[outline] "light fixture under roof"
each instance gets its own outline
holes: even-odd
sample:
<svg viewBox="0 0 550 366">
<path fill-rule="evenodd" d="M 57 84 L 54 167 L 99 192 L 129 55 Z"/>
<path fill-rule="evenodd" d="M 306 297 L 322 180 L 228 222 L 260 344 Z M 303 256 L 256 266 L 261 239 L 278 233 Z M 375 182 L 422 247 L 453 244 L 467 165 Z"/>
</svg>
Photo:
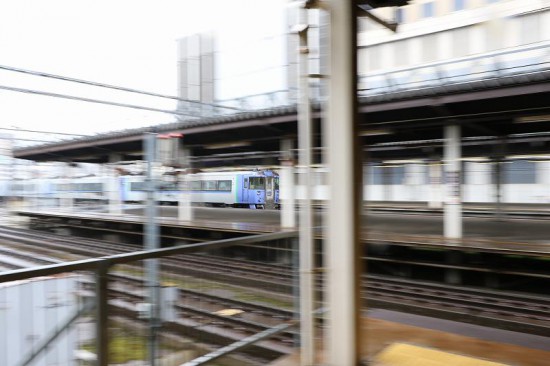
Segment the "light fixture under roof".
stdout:
<svg viewBox="0 0 550 366">
<path fill-rule="evenodd" d="M 372 129 L 370 130 L 363 130 L 359 132 L 359 135 L 362 136 L 377 136 L 393 134 L 393 131 L 385 129 Z"/>
<path fill-rule="evenodd" d="M 517 117 L 515 120 L 516 123 L 529 123 L 546 122 L 550 121 L 550 114 L 546 114 L 548 115 L 525 116 L 521 117 Z"/>
<path fill-rule="evenodd" d="M 244 147 L 249 146 L 251 145 L 250 141 L 235 141 L 233 142 L 221 143 L 205 145 L 204 148 L 207 149 L 220 149 L 229 148 Z"/>
</svg>

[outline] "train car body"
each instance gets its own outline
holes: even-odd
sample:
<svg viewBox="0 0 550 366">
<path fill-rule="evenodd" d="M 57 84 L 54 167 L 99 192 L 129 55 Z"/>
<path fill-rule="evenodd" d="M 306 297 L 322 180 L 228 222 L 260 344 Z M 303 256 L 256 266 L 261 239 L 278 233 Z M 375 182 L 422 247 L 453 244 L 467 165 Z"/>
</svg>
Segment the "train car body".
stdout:
<svg viewBox="0 0 550 366">
<path fill-rule="evenodd" d="M 189 196 L 189 201 L 195 204 L 210 206 L 233 207 L 265 208 L 267 204 L 278 205 L 278 183 L 273 182 L 277 176 L 275 172 L 251 171 L 239 171 L 237 172 L 213 172 L 190 174 L 186 175 L 182 178 L 165 179 L 158 182 L 157 191 L 157 200 L 163 203 L 175 203 L 179 202 L 182 191 L 186 192 Z M 127 177 L 121 177 L 121 201 L 126 202 L 143 202 L 146 198 L 144 177 L 140 176 Z"/>
<path fill-rule="evenodd" d="M 244 171 L 208 172 L 183 175 L 162 175 L 158 180 L 156 198 L 160 203 L 177 205 L 183 199 L 181 191 L 187 192 L 185 200 L 197 205 L 224 207 L 278 208 L 280 204 L 279 177 L 276 171 Z M 146 202 L 145 179 L 143 175 L 99 175 L 76 178 L 32 178 L 0 181 L 0 194 L 5 202 L 9 199 L 36 201 L 37 206 L 52 206 L 65 204 L 118 202 L 125 203 L 141 203 Z M 494 164 L 488 161 L 463 161 L 460 177 L 461 183 L 461 201 L 467 203 L 494 203 L 498 199 L 503 203 L 523 203 L 527 204 L 550 203 L 550 158 L 529 159 L 509 159 L 501 164 L 500 188 L 497 193 Z M 445 200 L 445 173 L 443 163 L 392 162 L 364 165 L 364 200 L 384 202 L 424 202 L 435 207 L 440 206 Z M 325 166 L 312 168 L 312 188 L 308 194 L 314 201 L 325 201 L 328 197 L 328 173 Z M 296 167 L 293 185 L 294 197 L 298 200 L 306 195 L 303 187 L 297 183 L 302 170 Z"/>
</svg>

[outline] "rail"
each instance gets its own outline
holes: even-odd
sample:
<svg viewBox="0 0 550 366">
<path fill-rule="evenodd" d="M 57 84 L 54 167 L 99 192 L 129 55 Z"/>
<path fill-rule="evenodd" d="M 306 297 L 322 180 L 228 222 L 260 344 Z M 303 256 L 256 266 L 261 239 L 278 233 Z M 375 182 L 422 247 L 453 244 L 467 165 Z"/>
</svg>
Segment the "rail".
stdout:
<svg viewBox="0 0 550 366">
<path fill-rule="evenodd" d="M 8 283 L 14 281 L 24 281 L 46 276 L 57 276 L 68 273 L 75 274 L 84 271 L 90 271 L 94 274 L 95 282 L 95 290 L 93 294 L 95 313 L 95 336 L 96 364 L 100 366 L 106 366 L 109 362 L 109 322 L 112 321 L 110 311 L 113 306 L 108 298 L 109 286 L 109 271 L 116 265 L 127 264 L 138 261 L 168 257 L 180 254 L 185 254 L 208 251 L 225 248 L 232 246 L 291 239 L 298 237 L 296 231 L 290 232 L 281 232 L 220 240 L 206 243 L 180 245 L 173 247 L 119 254 L 110 256 L 49 265 L 33 268 L 27 268 L 0 272 L 0 289 L 5 288 Z M 54 331 L 48 330 L 49 337 L 37 340 L 39 345 L 47 345 L 37 348 L 31 346 L 26 355 L 19 355 L 23 361 L 11 362 L 5 364 L 24 365 L 28 364 L 42 351 L 47 351 L 48 347 L 59 334 L 78 318 L 92 307 L 86 303 L 82 309 L 73 309 L 74 315 L 63 325 L 56 325 Z M 280 328 L 285 329 L 291 324 L 285 324 L 275 327 L 270 331 L 264 331 L 257 337 L 249 336 L 239 343 L 240 347 L 228 347 L 217 355 L 225 355 L 235 349 L 240 349 L 242 345 L 249 346 L 258 341 L 264 339 L 266 335 L 276 334 Z M 10 303 L 0 296 L 0 305 Z M 67 299 L 59 298 L 56 302 L 63 302 Z M 33 302 L 33 299 L 24 299 L 28 302 Z M 9 343 L 7 336 L 4 340 Z"/>
</svg>

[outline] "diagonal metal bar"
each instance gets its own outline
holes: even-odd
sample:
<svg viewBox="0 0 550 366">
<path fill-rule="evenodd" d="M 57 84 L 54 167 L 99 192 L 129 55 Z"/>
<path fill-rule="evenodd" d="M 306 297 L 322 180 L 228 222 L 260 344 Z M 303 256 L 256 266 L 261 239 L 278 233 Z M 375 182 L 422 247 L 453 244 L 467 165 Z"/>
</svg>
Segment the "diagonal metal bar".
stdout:
<svg viewBox="0 0 550 366">
<path fill-rule="evenodd" d="M 270 328 L 264 331 L 246 338 L 210 353 L 202 356 L 196 359 L 185 363 L 179 366 L 195 366 L 204 365 L 229 354 L 242 349 L 260 341 L 282 332 L 297 325 L 298 321 L 292 321 L 290 322 L 281 324 L 272 328 Z"/>
</svg>

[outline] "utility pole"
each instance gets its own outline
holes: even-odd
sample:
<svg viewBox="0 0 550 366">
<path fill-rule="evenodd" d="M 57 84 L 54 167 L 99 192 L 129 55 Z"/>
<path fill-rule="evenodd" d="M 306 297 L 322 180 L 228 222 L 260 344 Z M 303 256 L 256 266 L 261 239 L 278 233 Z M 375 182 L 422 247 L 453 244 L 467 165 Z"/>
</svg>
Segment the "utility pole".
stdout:
<svg viewBox="0 0 550 366">
<path fill-rule="evenodd" d="M 144 141 L 145 153 L 147 164 L 147 175 L 145 187 L 147 194 L 145 237 L 145 250 L 151 250 L 159 248 L 159 232 L 156 220 L 157 215 L 156 204 L 156 183 L 155 174 L 153 171 L 153 165 L 156 159 L 156 136 L 155 132 L 144 135 Z M 159 307 L 160 303 L 160 287 L 158 279 L 158 259 L 146 259 L 147 286 L 149 291 L 149 340 L 148 345 L 150 366 L 156 365 L 157 335 L 157 330 L 160 326 L 160 311 Z"/>
</svg>

